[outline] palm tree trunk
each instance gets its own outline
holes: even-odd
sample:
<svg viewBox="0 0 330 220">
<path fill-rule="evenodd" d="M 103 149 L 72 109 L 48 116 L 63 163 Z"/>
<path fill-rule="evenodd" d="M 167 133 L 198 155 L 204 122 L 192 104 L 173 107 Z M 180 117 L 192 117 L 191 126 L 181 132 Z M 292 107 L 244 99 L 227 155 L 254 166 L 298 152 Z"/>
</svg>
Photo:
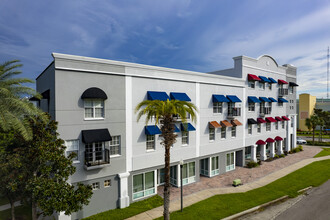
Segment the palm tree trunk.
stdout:
<svg viewBox="0 0 330 220">
<path fill-rule="evenodd" d="M 164 195 L 164 210 L 163 214 L 164 220 L 169 220 L 170 218 L 169 212 L 170 202 L 170 164 L 170 148 L 171 147 L 167 146 L 165 148 L 165 178 Z"/>
<path fill-rule="evenodd" d="M 31 204 L 32 208 L 32 218 L 33 220 L 37 220 L 38 219 L 37 212 L 37 207 L 35 202 L 33 200 L 32 202 L 32 206 Z"/>
<path fill-rule="evenodd" d="M 15 220 L 15 208 L 14 201 L 10 200 L 9 203 L 10 201 L 11 209 L 11 214 L 12 220 Z"/>
<path fill-rule="evenodd" d="M 315 132 L 315 128 L 313 128 L 313 145 L 314 143 Z"/>
</svg>

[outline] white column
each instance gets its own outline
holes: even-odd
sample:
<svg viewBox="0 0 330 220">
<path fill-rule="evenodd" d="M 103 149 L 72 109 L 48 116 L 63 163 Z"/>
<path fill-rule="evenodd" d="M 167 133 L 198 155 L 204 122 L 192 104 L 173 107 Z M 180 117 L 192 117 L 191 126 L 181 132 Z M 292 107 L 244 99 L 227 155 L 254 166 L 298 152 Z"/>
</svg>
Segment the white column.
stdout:
<svg viewBox="0 0 330 220">
<path fill-rule="evenodd" d="M 60 212 L 58 216 L 58 220 L 71 220 L 71 215 L 65 215 L 64 212 Z"/>
<path fill-rule="evenodd" d="M 293 121 L 293 126 L 292 130 L 293 138 L 293 143 L 292 141 L 293 145 L 293 149 L 297 147 L 296 144 L 296 134 L 297 126 L 296 128 L 297 124 L 297 115 L 292 115 L 294 120 Z"/>
<path fill-rule="evenodd" d="M 257 145 L 251 145 L 251 160 L 255 162 L 257 162 L 257 156 L 256 158 L 257 152 Z"/>
<path fill-rule="evenodd" d="M 209 165 L 208 169 L 209 167 L 208 172 L 209 173 L 208 176 L 211 177 L 212 167 L 212 157 L 210 157 L 208 161 L 208 167 Z"/>
<path fill-rule="evenodd" d="M 120 192 L 119 203 L 119 207 L 122 208 L 128 207 L 130 203 L 128 193 L 128 177 L 131 175 L 128 172 L 127 173 L 123 173 L 119 174 L 118 175 L 120 179 Z"/>
<path fill-rule="evenodd" d="M 287 128 L 286 135 L 285 151 L 289 152 L 290 150 L 290 143 L 291 139 L 290 134 L 290 127 L 291 129 L 290 121 L 286 121 Z"/>
<path fill-rule="evenodd" d="M 262 160 L 266 160 L 267 159 L 266 150 L 266 145 L 260 145 L 260 159 Z"/>
<path fill-rule="evenodd" d="M 181 164 L 177 165 L 177 178 L 176 176 L 177 180 L 177 187 L 180 187 L 181 185 L 181 172 L 180 165 Z"/>
<path fill-rule="evenodd" d="M 268 143 L 268 144 L 270 151 L 270 156 L 272 159 L 275 155 L 275 143 L 274 142 L 272 143 Z"/>
<path fill-rule="evenodd" d="M 277 153 L 278 155 L 282 155 L 283 153 L 283 140 L 281 141 L 277 141 Z"/>
<path fill-rule="evenodd" d="M 126 101 L 125 105 L 126 113 L 125 117 L 126 119 L 126 147 L 126 171 L 128 172 L 132 171 L 132 159 L 133 153 L 132 142 L 133 144 L 132 138 L 133 130 L 132 126 L 133 122 L 133 115 L 132 96 L 132 77 L 130 76 L 125 76 L 125 97 Z"/>
</svg>

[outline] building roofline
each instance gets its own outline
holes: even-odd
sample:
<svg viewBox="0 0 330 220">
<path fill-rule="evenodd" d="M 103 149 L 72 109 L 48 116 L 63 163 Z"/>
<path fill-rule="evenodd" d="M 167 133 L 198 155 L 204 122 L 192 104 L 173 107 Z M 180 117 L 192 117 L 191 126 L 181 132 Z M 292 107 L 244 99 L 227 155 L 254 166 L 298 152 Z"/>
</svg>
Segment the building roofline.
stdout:
<svg viewBox="0 0 330 220">
<path fill-rule="evenodd" d="M 40 74 L 36 77 L 36 79 L 37 81 L 40 76 L 41 78 L 41 74 L 42 76 L 44 72 L 48 70 L 50 66 L 54 63 L 54 59 Z"/>
</svg>

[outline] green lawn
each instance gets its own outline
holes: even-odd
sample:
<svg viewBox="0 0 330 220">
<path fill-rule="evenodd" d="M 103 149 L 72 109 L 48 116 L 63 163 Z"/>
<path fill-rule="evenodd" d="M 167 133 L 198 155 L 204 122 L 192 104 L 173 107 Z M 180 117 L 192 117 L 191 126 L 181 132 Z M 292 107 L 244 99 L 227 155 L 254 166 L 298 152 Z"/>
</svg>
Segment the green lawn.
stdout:
<svg viewBox="0 0 330 220">
<path fill-rule="evenodd" d="M 297 136 L 311 137 L 314 135 L 312 134 L 307 134 L 297 133 Z M 329 139 L 330 137 L 330 135 L 322 135 L 322 139 L 323 138 Z M 317 135 L 315 132 L 315 139 L 319 137 L 319 136 L 318 132 Z"/>
<path fill-rule="evenodd" d="M 25 220 L 30 220 L 32 219 L 31 208 L 30 206 L 18 206 L 20 207 L 15 207 L 15 213 L 16 219 Z M 0 219 L 3 220 L 11 220 L 11 209 L 8 209 L 4 211 L 0 211 Z"/>
<path fill-rule="evenodd" d="M 314 158 L 326 156 L 330 155 L 330 148 L 323 148 L 323 150 L 316 155 L 315 154 Z"/>
<path fill-rule="evenodd" d="M 293 197 L 299 194 L 296 192 L 309 186 L 318 186 L 327 181 L 330 177 L 330 160 L 325 160 L 323 161 L 315 162 L 267 185 L 263 187 L 243 193 L 226 194 L 214 196 L 210 198 L 197 203 L 186 208 L 184 208 L 183 212 L 177 211 L 171 214 L 171 219 L 220 219 L 251 208 L 284 196 L 287 195 Z"/>
<path fill-rule="evenodd" d="M 146 211 L 163 205 L 163 200 L 160 196 L 156 195 L 148 199 L 138 202 L 132 203 L 129 207 L 122 209 L 117 209 L 111 210 L 104 212 L 85 218 L 83 219 L 86 220 L 100 220 L 117 219 L 115 220 L 125 219 L 138 214 Z"/>
<path fill-rule="evenodd" d="M 3 205 L 4 205 L 9 203 L 8 199 L 2 196 L 0 196 L 0 206 Z"/>
</svg>

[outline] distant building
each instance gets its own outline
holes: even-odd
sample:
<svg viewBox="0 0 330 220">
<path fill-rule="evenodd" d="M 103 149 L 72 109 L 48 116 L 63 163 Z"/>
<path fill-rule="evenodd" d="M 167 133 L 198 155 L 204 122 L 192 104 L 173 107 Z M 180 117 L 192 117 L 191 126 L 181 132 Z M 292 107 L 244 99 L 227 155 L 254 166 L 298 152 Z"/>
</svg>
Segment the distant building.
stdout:
<svg viewBox="0 0 330 220">
<path fill-rule="evenodd" d="M 298 116 L 299 116 L 298 125 L 298 129 L 305 131 L 309 130 L 305 124 L 305 122 L 306 118 L 310 118 L 310 117 L 314 112 L 314 108 L 319 109 L 321 109 L 325 111 L 330 111 L 330 99 L 318 99 L 314 96 L 304 93 L 306 94 L 300 94 L 299 96 L 299 100 L 297 103 L 297 109 L 299 109 Z"/>
</svg>

